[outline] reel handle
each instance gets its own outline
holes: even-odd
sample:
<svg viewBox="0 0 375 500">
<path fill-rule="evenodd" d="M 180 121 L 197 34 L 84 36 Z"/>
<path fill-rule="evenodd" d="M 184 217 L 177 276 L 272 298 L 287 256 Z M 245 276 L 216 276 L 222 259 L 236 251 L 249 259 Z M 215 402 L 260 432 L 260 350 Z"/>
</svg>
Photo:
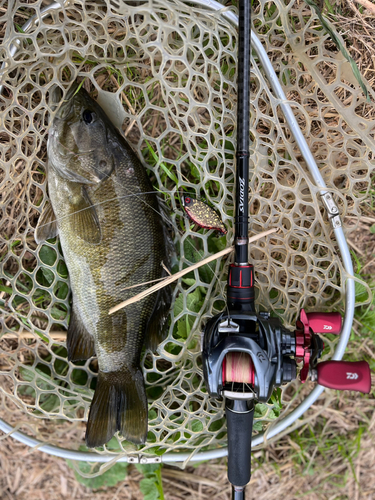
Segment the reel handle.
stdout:
<svg viewBox="0 0 375 500">
<path fill-rule="evenodd" d="M 368 394 L 371 389 L 371 372 L 368 363 L 364 361 L 351 362 L 345 361 L 325 361 L 316 365 L 317 377 L 317 382 L 321 385 L 325 387 L 340 390 L 352 390 Z"/>
<path fill-rule="evenodd" d="M 322 333 L 320 334 L 328 333 L 335 334 L 339 335 L 341 331 L 342 327 L 342 318 L 340 313 L 336 312 L 331 313 L 311 312 L 306 314 L 309 324 L 314 333 Z"/>
</svg>

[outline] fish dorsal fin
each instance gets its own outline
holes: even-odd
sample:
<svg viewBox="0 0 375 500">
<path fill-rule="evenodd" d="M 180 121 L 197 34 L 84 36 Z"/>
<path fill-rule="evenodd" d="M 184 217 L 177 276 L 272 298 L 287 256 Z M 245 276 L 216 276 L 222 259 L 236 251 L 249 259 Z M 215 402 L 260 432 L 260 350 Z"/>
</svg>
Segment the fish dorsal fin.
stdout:
<svg viewBox="0 0 375 500">
<path fill-rule="evenodd" d="M 99 221 L 96 211 L 90 200 L 85 187 L 81 187 L 81 195 L 72 206 L 74 210 L 70 217 L 70 222 L 73 233 L 88 243 L 97 244 L 101 242 L 101 233 Z"/>
<path fill-rule="evenodd" d="M 38 244 L 53 238 L 57 236 L 58 232 L 56 217 L 51 203 L 49 202 L 44 209 L 39 219 L 35 232 L 35 240 Z"/>
</svg>

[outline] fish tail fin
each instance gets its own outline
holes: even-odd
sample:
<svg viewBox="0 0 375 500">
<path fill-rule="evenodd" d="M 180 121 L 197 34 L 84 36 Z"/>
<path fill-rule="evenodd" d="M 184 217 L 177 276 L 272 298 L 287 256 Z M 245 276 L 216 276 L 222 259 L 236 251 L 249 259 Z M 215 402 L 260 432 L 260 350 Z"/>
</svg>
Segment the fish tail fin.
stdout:
<svg viewBox="0 0 375 500">
<path fill-rule="evenodd" d="M 142 370 L 138 367 L 126 367 L 118 371 L 110 372 L 99 372 L 96 390 L 91 404 L 86 431 L 86 444 L 90 448 L 104 445 L 112 438 L 116 431 L 120 432 L 125 439 L 136 444 L 145 443 L 147 438 L 148 416 L 148 409 Z"/>
</svg>

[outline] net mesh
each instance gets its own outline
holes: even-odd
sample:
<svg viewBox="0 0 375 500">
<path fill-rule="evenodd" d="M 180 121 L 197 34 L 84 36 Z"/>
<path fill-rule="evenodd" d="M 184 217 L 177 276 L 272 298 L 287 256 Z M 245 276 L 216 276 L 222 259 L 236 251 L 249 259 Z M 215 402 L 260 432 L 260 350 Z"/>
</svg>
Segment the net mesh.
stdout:
<svg viewBox="0 0 375 500">
<path fill-rule="evenodd" d="M 57 85 L 65 93 L 77 78 L 104 108 L 152 172 L 154 185 L 161 191 L 171 214 L 178 260 L 175 268 L 181 269 L 224 247 L 234 237 L 232 228 L 236 123 L 236 29 L 218 13 L 172 0 L 158 0 L 130 6 L 119 0 L 110 2 L 74 1 L 43 18 L 40 12 L 46 1 L 1 1 L 0 24 L 3 93 L 0 98 L 1 203 L 0 236 L 1 279 L 0 296 L 1 317 L 0 366 L 3 417 L 45 441 L 68 445 L 76 449 L 82 441 L 97 368 L 95 360 L 75 364 L 67 362 L 64 339 L 70 312 L 69 278 L 58 239 L 37 246 L 33 230 L 48 198 L 46 187 L 46 135 L 54 110 L 51 95 Z M 251 245 L 249 258 L 255 267 L 258 300 L 263 309 L 282 315 L 285 325 L 291 327 L 300 308 L 338 310 L 341 306 L 344 274 L 319 195 L 262 70 L 258 68 L 254 59 L 251 80 L 251 177 L 249 195 L 252 235 L 276 226 L 279 232 Z M 356 229 L 374 171 L 375 106 L 366 102 L 349 66 L 327 36 L 308 7 L 296 2 L 253 2 L 253 25 L 266 49 L 323 176 L 345 218 L 345 233 Z M 139 448 L 117 436 L 103 451 L 162 454 L 166 451 L 197 451 L 226 444 L 222 402 L 208 399 L 203 383 L 200 354 L 200 339 L 204 320 L 223 309 L 227 262 L 220 261 L 196 271 L 176 284 L 168 337 L 154 354 L 145 351 L 142 362 L 150 404 L 148 444 Z M 227 237 L 217 237 L 212 231 L 196 230 L 184 216 L 176 193 L 182 189 L 206 200 L 219 211 L 228 229 Z M 259 430 L 280 414 L 276 397 L 267 405 L 257 405 L 255 430 Z M 291 400 L 294 385 L 281 393 L 282 400 Z M 21 27 L 35 15 L 35 20 L 26 34 Z M 326 357 L 332 354 L 333 342 L 326 338 Z M 24 411 L 24 418 L 14 417 L 16 408 Z"/>
</svg>

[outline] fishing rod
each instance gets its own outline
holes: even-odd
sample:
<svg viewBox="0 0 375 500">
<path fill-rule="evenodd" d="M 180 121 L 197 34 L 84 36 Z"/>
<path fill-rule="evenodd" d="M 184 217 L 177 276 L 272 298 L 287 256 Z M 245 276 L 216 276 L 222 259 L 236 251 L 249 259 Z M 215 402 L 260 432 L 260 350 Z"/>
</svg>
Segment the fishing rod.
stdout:
<svg viewBox="0 0 375 500">
<path fill-rule="evenodd" d="M 279 318 L 272 318 L 269 312 L 256 313 L 254 294 L 254 267 L 248 260 L 249 205 L 248 200 L 249 170 L 250 67 L 251 39 L 251 17 L 250 0 L 239 0 L 239 9 L 237 131 L 235 232 L 234 236 L 235 262 L 229 268 L 227 287 L 227 311 L 217 315 L 209 320 L 205 327 L 202 353 L 204 377 L 207 389 L 212 398 L 225 398 L 225 412 L 227 423 L 228 449 L 228 478 L 232 486 L 232 500 L 245 500 L 245 487 L 251 479 L 251 443 L 255 402 L 268 402 L 274 389 L 299 377 L 303 384 L 309 377 L 322 386 L 341 390 L 345 389 L 368 393 L 371 388 L 371 375 L 369 366 L 366 362 L 326 361 L 318 363 L 324 348 L 324 343 L 318 333 L 341 334 L 342 320 L 340 313 L 307 313 L 302 309 L 293 332 L 284 328 Z M 298 374 L 297 365 L 301 368 Z"/>
</svg>

